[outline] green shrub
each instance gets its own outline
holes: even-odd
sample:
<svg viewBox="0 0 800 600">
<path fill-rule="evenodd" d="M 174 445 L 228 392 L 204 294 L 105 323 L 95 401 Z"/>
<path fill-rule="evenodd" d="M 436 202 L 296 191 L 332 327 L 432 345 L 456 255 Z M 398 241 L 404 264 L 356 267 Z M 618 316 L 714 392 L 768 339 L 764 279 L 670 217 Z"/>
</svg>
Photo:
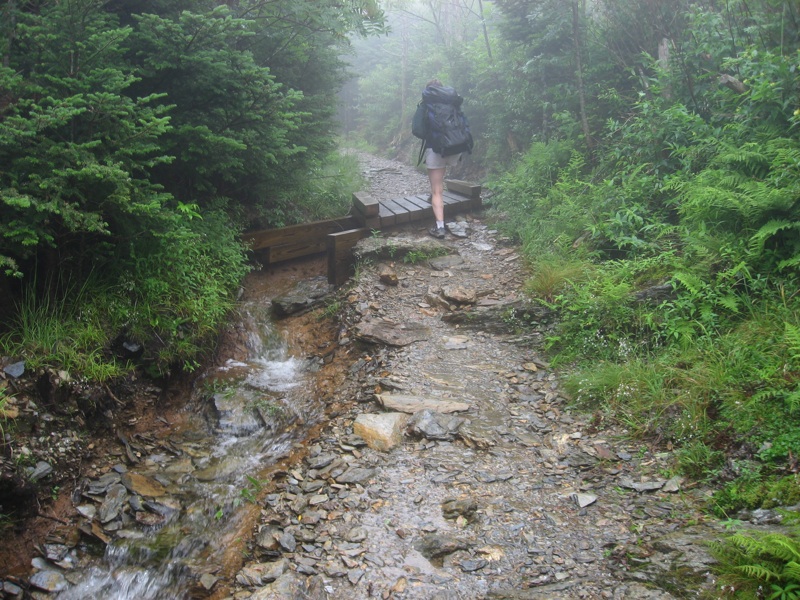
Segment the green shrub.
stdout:
<svg viewBox="0 0 800 600">
<path fill-rule="evenodd" d="M 777 600 L 797 600 L 800 596 L 800 542 L 798 529 L 796 525 L 787 533 L 741 532 L 728 536 L 721 541 L 709 543 L 712 554 L 718 561 L 713 570 L 720 576 L 719 589 L 724 592 L 733 592 L 737 597 L 748 598 L 765 598 Z"/>
</svg>

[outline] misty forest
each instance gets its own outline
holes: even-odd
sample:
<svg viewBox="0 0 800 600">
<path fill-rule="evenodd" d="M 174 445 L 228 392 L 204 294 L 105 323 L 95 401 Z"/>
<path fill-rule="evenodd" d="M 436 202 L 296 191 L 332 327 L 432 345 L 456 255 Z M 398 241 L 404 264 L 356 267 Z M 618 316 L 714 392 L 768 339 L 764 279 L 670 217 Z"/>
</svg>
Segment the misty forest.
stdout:
<svg viewBox="0 0 800 600">
<path fill-rule="evenodd" d="M 110 386 L 134 373 L 156 380 L 190 374 L 204 366 L 237 303 L 237 293 L 254 264 L 241 233 L 343 216 L 365 181 L 351 149 L 416 165 L 419 141 L 411 135 L 411 119 L 427 81 L 436 77 L 462 95 L 476 147 L 461 166 L 461 178 L 483 185 L 483 218 L 516 245 L 526 265 L 525 297 L 558 317 L 544 344 L 548 360 L 559 371 L 575 408 L 624 427 L 629 438 L 673 452 L 672 473 L 714 489 L 704 508 L 711 519 L 732 520 L 738 510 L 800 506 L 800 1 L 787 0 L 3 0 L 0 10 L 0 349 L 4 365 L 24 360 L 26 373 L 62 373 L 74 385 Z M 732 577 L 766 586 L 746 597 L 800 598 L 800 539 L 790 526 L 777 541 L 742 537 L 716 543 L 721 567 Z M 8 457 L 17 433 L 13 413 L 14 385 L 0 379 L 0 430 Z M 122 358 L 117 348 L 123 339 L 143 349 L 133 358 Z M 510 314 L 521 333 L 531 324 Z M 0 513 L 0 526 L 13 524 L 13 516 Z"/>
</svg>

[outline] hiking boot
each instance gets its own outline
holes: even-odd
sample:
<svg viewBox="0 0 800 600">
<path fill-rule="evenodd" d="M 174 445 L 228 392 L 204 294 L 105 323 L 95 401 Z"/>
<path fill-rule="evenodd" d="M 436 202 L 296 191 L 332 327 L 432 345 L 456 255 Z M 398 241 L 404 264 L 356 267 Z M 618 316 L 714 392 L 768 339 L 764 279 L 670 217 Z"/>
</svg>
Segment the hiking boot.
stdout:
<svg viewBox="0 0 800 600">
<path fill-rule="evenodd" d="M 445 227 L 438 227 L 434 225 L 429 231 L 430 235 L 438 239 L 445 239 Z"/>
</svg>

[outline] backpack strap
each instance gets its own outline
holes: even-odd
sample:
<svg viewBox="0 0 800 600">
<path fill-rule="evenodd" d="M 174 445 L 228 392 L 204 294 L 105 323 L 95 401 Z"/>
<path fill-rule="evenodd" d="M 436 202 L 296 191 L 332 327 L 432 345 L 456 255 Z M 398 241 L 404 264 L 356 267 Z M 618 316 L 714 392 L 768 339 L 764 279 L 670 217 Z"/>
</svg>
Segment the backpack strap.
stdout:
<svg viewBox="0 0 800 600">
<path fill-rule="evenodd" d="M 423 139 L 421 142 L 420 150 L 419 152 L 417 166 L 421 164 L 424 154 L 426 147 L 427 140 Z"/>
</svg>

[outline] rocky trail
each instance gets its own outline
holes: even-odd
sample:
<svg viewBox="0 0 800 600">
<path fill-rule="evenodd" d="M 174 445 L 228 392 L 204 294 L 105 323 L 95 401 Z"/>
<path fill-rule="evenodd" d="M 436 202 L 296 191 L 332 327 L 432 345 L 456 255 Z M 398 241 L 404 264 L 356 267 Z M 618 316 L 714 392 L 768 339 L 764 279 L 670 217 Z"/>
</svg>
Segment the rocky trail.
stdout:
<svg viewBox="0 0 800 600">
<path fill-rule="evenodd" d="M 527 274 L 521 257 L 483 215 L 467 215 L 449 224 L 450 232 L 442 242 L 427 236 L 428 223 L 400 228 L 361 240 L 353 279 L 337 291 L 320 284 L 325 261 L 313 259 L 262 269 L 249 277 L 242 301 L 265 308 L 294 296 L 294 288 L 325 290 L 312 296 L 316 305 L 297 303 L 274 325 L 288 344 L 298 371 L 309 371 L 294 405 L 282 408 L 284 390 L 234 426 L 274 429 L 271 459 L 250 470 L 238 501 L 218 505 L 183 491 L 190 484 L 228 475 L 207 456 L 226 452 L 205 447 L 192 420 L 212 419 L 215 429 L 225 428 L 226 395 L 214 393 L 210 414 L 199 380 L 189 390 L 143 385 L 135 402 L 117 415 L 113 435 L 86 443 L 64 426 L 49 425 L 57 439 L 70 438 L 74 488 L 64 487 L 27 535 L 4 534 L 4 544 L 26 550 L 0 553 L 9 563 L 8 574 L 0 570 L 0 598 L 99 598 L 123 581 L 129 598 L 205 597 L 244 600 L 342 600 L 380 599 L 688 598 L 713 588 L 704 542 L 720 535 L 720 528 L 697 509 L 706 492 L 670 476 L 671 450 L 633 441 L 598 415 L 572 407 L 540 348 L 554 317 L 528 305 L 521 291 Z M 118 567 L 89 595 L 82 586 L 90 551 L 123 539 L 140 540 L 148 533 L 185 547 L 216 537 L 222 552 L 191 555 L 171 568 L 171 585 L 154 591 L 128 567 Z M 358 154 L 373 197 L 380 198 L 427 192 L 426 175 L 402 163 Z M 250 343 L 246 329 L 235 324 L 220 345 L 217 372 L 244 364 Z M 188 522 L 165 534 L 176 513 L 188 514 Z M 27 439 L 29 448 L 48 448 L 46 435 Z M 35 554 L 28 578 L 20 576 L 20 564 Z M 233 522 L 222 534 L 212 528 L 215 520 Z M 249 448 L 231 444 L 229 453 L 249 454 Z"/>
<path fill-rule="evenodd" d="M 672 453 L 625 439 L 625 432 L 606 428 L 594 415 L 573 410 L 559 389 L 559 376 L 539 353 L 539 343 L 550 325 L 546 316 L 527 310 L 520 292 L 526 273 L 519 255 L 478 214 L 449 225 L 453 233 L 442 243 L 427 238 L 425 226 L 410 227 L 363 241 L 356 250 L 360 259 L 356 276 L 343 294 L 338 348 L 350 353 L 349 377 L 334 394 L 343 410 L 329 421 L 302 461 L 292 466 L 265 499 L 248 563 L 237 575 L 233 598 L 427 599 L 538 598 L 695 598 L 711 584 L 703 542 L 718 534 L 694 506 L 702 491 L 683 489 L 681 480 L 667 475 Z M 426 180 L 408 167 L 363 158 L 375 197 L 425 190 Z M 534 328 L 518 328 L 521 317 L 537 320 Z"/>
</svg>

